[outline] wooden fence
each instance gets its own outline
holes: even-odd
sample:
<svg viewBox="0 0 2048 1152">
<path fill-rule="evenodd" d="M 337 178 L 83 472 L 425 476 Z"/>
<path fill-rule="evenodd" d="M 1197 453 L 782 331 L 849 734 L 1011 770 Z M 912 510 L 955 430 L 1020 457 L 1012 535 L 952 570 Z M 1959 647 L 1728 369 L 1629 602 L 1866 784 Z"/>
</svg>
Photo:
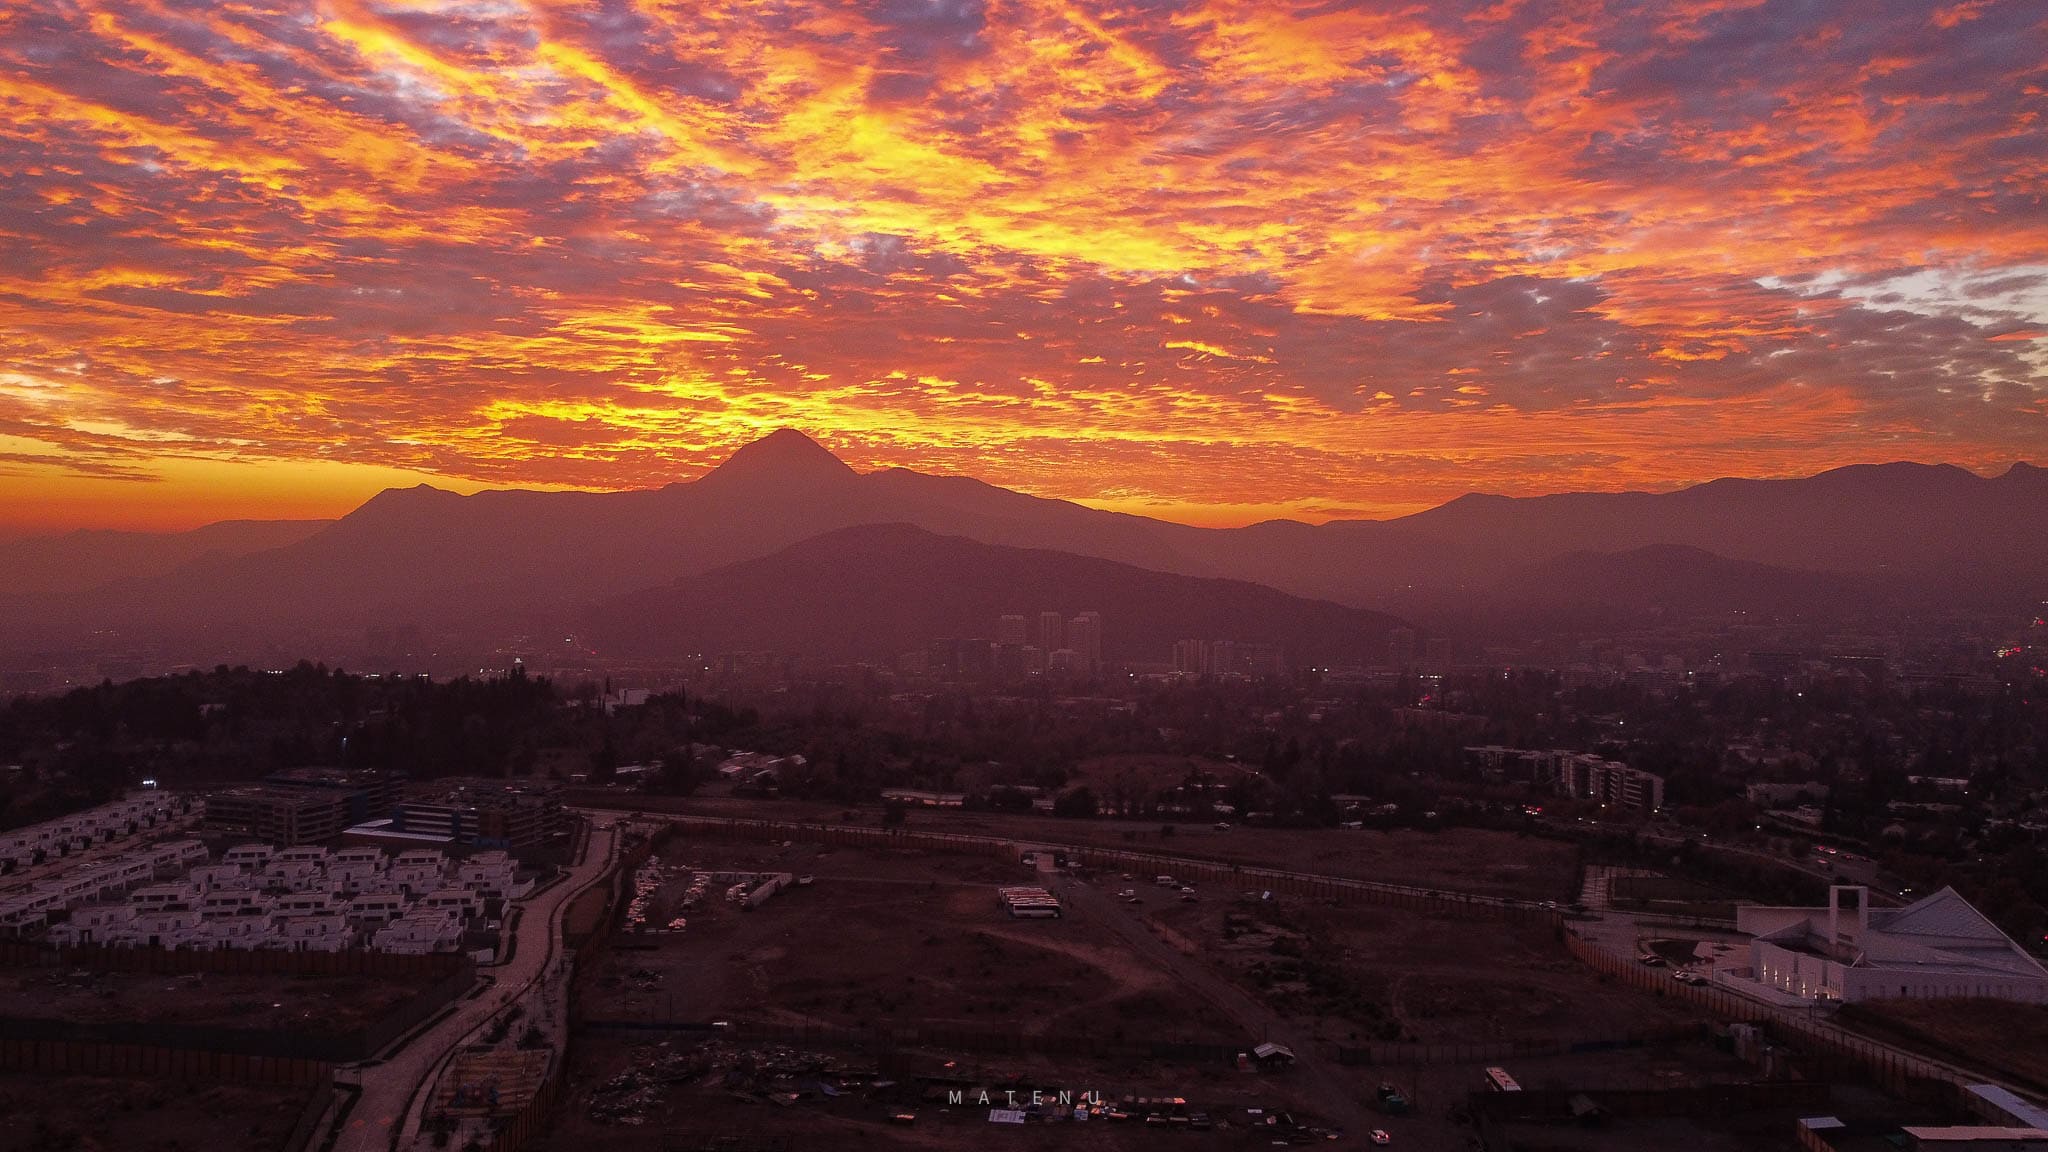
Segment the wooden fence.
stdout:
<svg viewBox="0 0 2048 1152">
<path fill-rule="evenodd" d="M 189 950 L 140 947 L 130 948 L 89 945 L 58 947 L 32 941 L 0 941 L 0 968 L 53 967 L 112 972 L 320 975 L 356 975 L 381 978 L 412 979 L 443 976 L 470 963 L 464 955 L 446 953 L 405 955 L 366 950 L 333 952 L 241 949 Z"/>
<path fill-rule="evenodd" d="M 310 1086 L 331 1081 L 333 1064 L 324 1060 L 222 1052 L 107 1041 L 72 1039 L 20 1039 L 0 1037 L 0 1070 L 56 1074 L 146 1078 L 191 1082 L 236 1082 Z"/>
<path fill-rule="evenodd" d="M 0 1017 L 0 1066 L 58 1072 L 76 1071 L 100 1066 L 174 1078 L 246 1080 L 273 1083 L 301 1083 L 310 1070 L 368 1058 L 474 986 L 474 968 L 466 957 L 454 957 L 440 980 L 410 996 L 379 1019 L 349 1032 L 265 1029 L 166 1022 L 122 1021 L 88 1021 L 30 1017 Z M 107 950 L 119 955 L 129 950 Z"/>
</svg>

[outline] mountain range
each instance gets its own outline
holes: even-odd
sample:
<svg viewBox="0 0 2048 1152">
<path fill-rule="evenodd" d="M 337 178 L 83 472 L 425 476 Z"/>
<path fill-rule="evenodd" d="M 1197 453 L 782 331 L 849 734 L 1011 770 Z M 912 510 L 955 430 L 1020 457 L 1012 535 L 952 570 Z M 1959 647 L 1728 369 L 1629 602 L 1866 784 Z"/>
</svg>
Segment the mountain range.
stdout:
<svg viewBox="0 0 2048 1152">
<path fill-rule="evenodd" d="M 0 545 L 0 647 L 57 646 L 108 631 L 143 642 L 216 647 L 406 621 L 445 631 L 499 634 L 513 628 L 606 630 L 627 604 L 652 613 L 664 595 L 724 596 L 731 619 L 743 619 L 748 581 L 803 565 L 866 563 L 878 594 L 923 564 L 981 573 L 973 596 L 922 599 L 930 611 L 902 628 L 978 632 L 951 615 L 1002 602 L 1024 612 L 1133 594 L 1130 572 L 1167 576 L 1257 584 L 1289 598 L 1300 621 L 1337 607 L 1393 612 L 1415 620 L 1539 610 L 1618 620 L 1649 612 L 1826 612 L 1893 602 L 2030 602 L 2048 579 L 2048 471 L 2021 463 L 1993 478 L 1945 465 L 1858 465 L 1796 480 L 1718 480 L 1669 493 L 1575 493 L 1525 498 L 1470 495 L 1413 516 L 1316 524 L 1276 520 L 1228 530 L 1200 528 L 1027 495 L 974 480 L 894 468 L 861 474 L 801 433 L 784 429 L 744 447 L 704 477 L 655 489 L 604 493 L 495 490 L 464 496 L 426 486 L 385 491 L 335 522 L 227 522 L 181 534 L 81 533 Z M 740 644 L 748 636 L 665 617 L 684 635 Z M 1042 606 L 1052 589 L 1026 581 L 1027 572 L 1080 585 Z M 1031 559 L 1014 550 L 1112 562 L 1115 568 Z M 1160 618 L 1159 627 L 1194 628 L 1199 617 Z M 846 554 L 789 549 L 817 540 Z M 876 542 L 904 550 L 894 570 Z M 778 636 L 765 617 L 751 635 Z M 944 538 L 993 546 L 980 553 Z M 868 525 L 888 531 L 834 535 Z"/>
</svg>

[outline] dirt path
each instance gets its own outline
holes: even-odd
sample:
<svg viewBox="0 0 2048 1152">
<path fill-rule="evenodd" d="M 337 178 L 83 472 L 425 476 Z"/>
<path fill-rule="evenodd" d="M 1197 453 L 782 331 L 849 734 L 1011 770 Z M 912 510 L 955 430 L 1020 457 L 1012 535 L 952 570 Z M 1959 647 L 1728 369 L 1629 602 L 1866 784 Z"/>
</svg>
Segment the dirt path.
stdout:
<svg viewBox="0 0 2048 1152">
<path fill-rule="evenodd" d="M 1137 955 L 1148 959 L 1173 980 L 1198 993 L 1247 1032 L 1256 1041 L 1266 1039 L 1289 1048 L 1297 1056 L 1292 1076 L 1314 1086 L 1318 1108 L 1345 1132 L 1341 1147 L 1364 1147 L 1366 1134 L 1374 1126 L 1375 1114 L 1365 1108 L 1358 1093 L 1309 1036 L 1201 960 L 1183 954 L 1156 935 L 1101 889 L 1067 880 L 1058 885 L 1068 915 L 1081 922 L 1101 924 L 1125 940 Z"/>
</svg>

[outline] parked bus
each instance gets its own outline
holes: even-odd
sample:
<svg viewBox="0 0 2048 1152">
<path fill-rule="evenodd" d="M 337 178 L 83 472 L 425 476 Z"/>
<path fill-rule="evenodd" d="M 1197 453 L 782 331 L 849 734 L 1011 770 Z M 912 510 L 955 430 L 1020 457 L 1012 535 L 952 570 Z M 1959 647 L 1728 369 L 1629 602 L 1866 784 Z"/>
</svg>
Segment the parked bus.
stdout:
<svg viewBox="0 0 2048 1152">
<path fill-rule="evenodd" d="M 1490 1067 L 1485 1069 L 1485 1074 L 1488 1090 L 1502 1092 L 1521 1092 L 1520 1086 L 1505 1069 L 1498 1067 Z"/>
</svg>

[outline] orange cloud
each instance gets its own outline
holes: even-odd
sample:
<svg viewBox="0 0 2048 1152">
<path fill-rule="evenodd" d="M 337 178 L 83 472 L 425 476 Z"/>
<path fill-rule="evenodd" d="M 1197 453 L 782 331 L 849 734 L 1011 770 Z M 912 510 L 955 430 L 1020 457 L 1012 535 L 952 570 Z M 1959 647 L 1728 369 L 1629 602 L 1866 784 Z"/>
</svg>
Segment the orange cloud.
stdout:
<svg viewBox="0 0 2048 1152">
<path fill-rule="evenodd" d="M 333 512 L 388 477 L 430 475 L 458 484 L 649 485 L 695 474 L 738 442 L 782 423 L 810 429 L 858 462 L 963 471 L 1041 492 L 1205 522 L 1404 511 L 1466 491 L 1669 485 L 1726 473 L 1779 474 L 1904 455 L 1989 466 L 2048 444 L 2041 331 L 2048 323 L 2048 147 L 2040 130 L 2041 22 L 2024 4 L 1871 2 L 1850 19 L 1735 0 L 1338 5 L 1240 0 L 1164 5 L 1047 0 L 878 0 L 867 4 L 353 0 L 250 8 L 174 0 L 0 0 L 0 493 L 13 524 L 178 522 L 271 507 Z"/>
</svg>

